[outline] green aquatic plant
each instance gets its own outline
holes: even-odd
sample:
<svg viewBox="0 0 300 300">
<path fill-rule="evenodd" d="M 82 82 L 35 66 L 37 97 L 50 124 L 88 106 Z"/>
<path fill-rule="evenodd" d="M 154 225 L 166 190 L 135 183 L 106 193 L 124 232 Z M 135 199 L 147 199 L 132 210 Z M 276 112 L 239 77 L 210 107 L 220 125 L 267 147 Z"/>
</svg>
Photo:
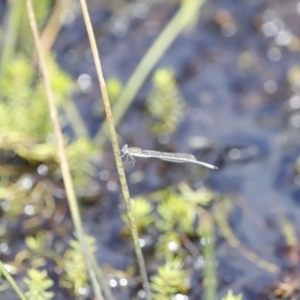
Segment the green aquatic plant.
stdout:
<svg viewBox="0 0 300 300">
<path fill-rule="evenodd" d="M 117 102 L 119 97 L 122 92 L 123 88 L 123 84 L 117 77 L 107 78 L 106 83 L 107 91 L 110 101 L 112 108 Z M 104 112 L 104 106 L 101 106 L 97 105 L 97 107 L 94 113 L 97 115 L 103 116 Z"/>
<path fill-rule="evenodd" d="M 193 209 L 190 209 L 182 196 L 175 194 L 171 194 L 166 200 L 158 205 L 157 211 L 161 219 L 156 222 L 156 225 L 161 231 L 166 232 L 177 230 L 177 231 L 187 233 L 193 233 L 193 225 L 195 221 L 196 215 L 197 212 Z"/>
<path fill-rule="evenodd" d="M 112 105 L 112 107 L 117 100 L 121 93 L 123 89 L 123 85 L 121 81 L 117 78 L 115 77 L 111 77 L 113 78 L 108 78 L 106 82 L 108 95 Z"/>
<path fill-rule="evenodd" d="M 235 296 L 232 291 L 233 290 L 229 290 L 226 296 L 221 299 L 224 300 L 242 300 L 243 295 L 241 294 Z"/>
<path fill-rule="evenodd" d="M 0 36 L 2 43 L 0 61 L 0 81 L 1 83 L 3 71 L 7 68 L 5 67 L 8 66 L 14 61 L 16 54 L 21 52 L 26 53 L 30 56 L 32 54 L 33 46 L 28 18 L 25 6 L 25 1 L 11 1 L 8 2 L 7 17 L 7 21 L 5 25 L 5 33 Z M 44 25 L 53 3 L 53 0 L 46 0 L 42 1 L 38 0 L 34 0 L 33 4 L 36 11 L 37 19 L 39 26 Z"/>
<path fill-rule="evenodd" d="M 153 90 L 148 98 L 147 105 L 148 110 L 150 114 L 154 117 L 155 121 L 153 126 L 151 127 L 151 131 L 156 134 L 167 133 L 171 133 L 176 130 L 177 126 L 181 121 L 183 117 L 184 100 L 180 94 L 178 87 L 175 80 L 175 74 L 171 69 L 165 68 L 156 70 L 153 76 Z"/>
<path fill-rule="evenodd" d="M 8 184 L 4 187 L 0 186 L 1 200 L 2 209 L 6 217 L 18 217 L 26 212 L 26 206 L 29 210 L 28 216 L 33 217 L 39 215 L 42 211 L 44 216 L 50 216 L 54 213 L 55 207 L 53 196 L 51 192 L 42 181 L 34 185 L 33 178 L 24 173 L 17 182 L 12 184 Z M 29 185 L 25 188 L 24 185 Z"/>
<path fill-rule="evenodd" d="M 56 147 L 54 142 L 52 125 L 49 114 L 49 110 L 44 89 L 39 79 L 35 78 L 28 60 L 24 57 L 17 57 L 6 69 L 3 75 L 3 79 L 0 83 L 0 149 L 14 151 L 20 156 L 27 160 L 36 164 L 39 162 L 47 163 L 51 163 L 53 167 L 57 167 L 59 160 Z M 70 167 L 75 179 L 76 186 L 85 186 L 88 182 L 87 174 L 91 175 L 96 174 L 88 160 L 97 150 L 96 148 L 88 138 L 82 137 L 68 144 L 67 149 L 68 156 L 70 160 Z M 70 91 L 75 87 L 71 77 L 61 70 L 52 57 L 48 57 L 47 64 L 51 77 L 51 84 L 58 107 L 61 107 L 65 99 L 69 97 Z"/>
<path fill-rule="evenodd" d="M 167 300 L 171 299 L 178 293 L 186 293 L 190 287 L 189 274 L 187 271 L 183 269 L 183 261 L 178 257 L 166 262 L 163 266 L 159 267 L 156 275 L 151 278 L 151 286 L 154 292 L 153 299 L 158 300 Z"/>
<path fill-rule="evenodd" d="M 189 187 L 186 183 L 180 183 L 179 188 L 182 194 L 182 196 L 189 206 L 190 205 L 196 205 L 207 206 L 211 204 L 216 199 L 217 195 L 213 192 L 205 188 L 201 188 L 197 190 L 194 190 Z"/>
<path fill-rule="evenodd" d="M 24 4 L 19 3 L 19 5 L 24 5 L 24 7 L 21 16 L 20 16 L 18 32 L 17 47 L 23 52 L 31 53 L 32 50 L 34 46 L 33 45 L 31 30 L 29 24 L 28 16 L 26 10 L 26 8 Z M 49 0 L 44 0 L 42 1 L 38 0 L 34 0 L 33 3 L 35 13 L 37 22 L 39 27 L 43 27 L 43 25 L 45 25 L 47 18 L 49 15 L 51 11 L 51 9 L 53 5 L 53 1 Z"/>
<path fill-rule="evenodd" d="M 139 233 L 140 233 L 146 230 L 154 221 L 154 217 L 151 213 L 152 211 L 152 207 L 150 203 L 146 199 L 139 197 L 134 200 L 134 201 L 131 206 L 133 215 L 134 215 L 136 222 L 136 226 Z M 128 224 L 128 219 L 125 213 L 122 216 L 123 221 Z"/>
<path fill-rule="evenodd" d="M 61 285 L 69 289 L 73 288 L 75 295 L 81 295 L 81 289 L 89 290 L 89 282 L 87 270 L 87 265 L 84 256 L 83 256 L 80 243 L 76 240 L 72 240 L 69 242 L 70 248 L 64 254 L 62 259 L 63 265 L 62 267 L 65 272 L 64 278 L 60 281 Z M 96 241 L 94 237 L 86 235 L 85 237 L 85 241 L 88 251 L 92 254 L 97 250 Z"/>
<path fill-rule="evenodd" d="M 175 256 L 183 258 L 182 243 L 180 237 L 178 233 L 173 231 L 171 231 L 160 235 L 158 239 L 158 241 L 155 246 L 156 254 L 156 256 L 160 257 L 164 257 L 168 260 Z"/>
<path fill-rule="evenodd" d="M 215 194 L 205 189 L 201 189 L 194 191 L 185 184 L 181 183 L 179 187 L 181 194 L 170 194 L 167 200 L 158 205 L 157 211 L 161 219 L 153 223 L 162 231 L 159 238 L 156 249 L 156 256 L 163 257 L 168 261 L 176 257 L 183 259 L 188 253 L 196 258 L 200 257 L 202 253 L 205 262 L 204 275 L 204 287 L 205 299 L 210 300 L 214 300 L 216 296 L 216 265 L 214 259 L 214 241 L 215 237 L 213 217 L 202 207 L 208 205 L 216 198 Z M 190 235 L 201 240 L 201 248 L 198 248 L 190 239 Z"/>
<path fill-rule="evenodd" d="M 35 237 L 31 236 L 26 236 L 25 241 L 26 244 L 29 249 L 34 252 L 39 253 L 43 252 L 43 251 L 45 247 L 45 239 L 44 234 L 43 234 L 40 232 L 39 231 Z"/>
<path fill-rule="evenodd" d="M 155 251 L 156 255 L 160 257 L 165 257 L 167 260 L 176 256 L 182 258 L 186 255 L 186 251 L 183 246 L 183 239 L 188 239 L 187 235 L 194 235 L 195 231 L 194 226 L 197 214 L 197 210 L 186 203 L 182 197 L 183 196 L 173 193 L 168 196 L 168 197 L 165 201 L 159 204 L 157 208 L 158 218 L 154 223 L 157 228 L 160 232 L 157 245 L 156 244 Z"/>
<path fill-rule="evenodd" d="M 25 140 L 39 142 L 45 142 L 49 134 L 53 132 L 45 93 L 40 81 L 36 79 L 31 66 L 27 58 L 23 57 L 17 57 L 6 68 L 4 73 L 0 82 L 0 125 L 1 129 L 0 140 L 4 138 L 9 141 L 10 139 L 14 140 L 16 136 L 21 137 Z M 51 84 L 56 93 L 57 105 L 61 105 L 62 101 L 68 96 L 73 84 L 69 76 L 58 67 L 53 58 L 49 57 L 47 61 L 52 80 Z"/>
<path fill-rule="evenodd" d="M 53 247 L 50 247 L 49 242 L 53 243 L 52 242 L 54 237 L 52 232 L 43 231 L 39 231 L 34 237 L 29 235 L 25 237 L 25 243 L 29 250 L 24 250 L 22 254 L 24 255 L 29 262 L 31 266 L 35 268 L 42 267 L 46 265 L 48 260 L 55 262 L 59 266 L 61 266 L 62 262 L 60 251 L 58 251 L 59 247 L 62 247 L 58 244 L 54 244 Z M 19 262 L 15 260 L 15 264 Z"/>
<path fill-rule="evenodd" d="M 24 278 L 24 281 L 27 286 L 28 290 L 25 294 L 28 300 L 49 300 L 53 298 L 55 294 L 53 293 L 55 292 L 48 291 L 46 291 L 54 285 L 52 284 L 54 284 L 52 280 L 48 278 L 47 270 L 39 271 L 35 269 L 30 269 L 26 272 L 28 273 L 28 278 Z"/>
<path fill-rule="evenodd" d="M 75 186 L 78 187 L 86 186 L 91 181 L 90 177 L 97 173 L 96 169 L 89 160 L 96 156 L 98 154 L 98 150 L 91 140 L 83 137 L 76 140 L 69 144 L 66 149 L 71 171 L 73 178 Z"/>
</svg>

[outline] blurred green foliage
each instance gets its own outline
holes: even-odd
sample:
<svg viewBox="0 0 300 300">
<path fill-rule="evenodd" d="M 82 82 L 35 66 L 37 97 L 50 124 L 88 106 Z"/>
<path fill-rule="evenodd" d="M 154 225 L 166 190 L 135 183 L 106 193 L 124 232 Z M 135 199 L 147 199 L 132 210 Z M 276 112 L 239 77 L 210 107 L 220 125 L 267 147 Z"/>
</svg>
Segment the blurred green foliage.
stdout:
<svg viewBox="0 0 300 300">
<path fill-rule="evenodd" d="M 161 218 L 156 223 L 156 225 L 161 231 L 166 232 L 177 230 L 178 231 L 186 233 L 193 233 L 193 224 L 194 224 L 197 212 L 193 209 L 190 209 L 189 205 L 186 203 L 184 198 L 179 195 L 175 194 L 171 194 L 166 200 L 158 205 L 157 211 Z"/>
<path fill-rule="evenodd" d="M 5 238 L 11 234 L 7 229 L 12 227 L 10 222 L 14 222 L 26 232 L 25 241 L 27 248 L 15 253 L 15 260 L 10 264 L 16 273 L 24 268 L 25 260 L 28 271 L 28 278 L 24 279 L 28 289 L 26 295 L 27 299 L 52 299 L 55 293 L 47 291 L 53 284 L 52 280 L 48 279 L 46 271 L 39 271 L 38 268 L 46 266 L 50 259 L 59 268 L 65 270 L 65 279 L 58 279 L 78 292 L 78 287 L 83 286 L 88 287 L 85 261 L 82 256 L 80 248 L 75 241 L 70 242 L 72 248 L 65 252 L 63 261 L 61 255 L 65 246 L 60 243 L 58 248 L 52 251 L 46 243 L 50 242 L 40 230 L 59 209 L 53 195 L 61 184 L 61 177 L 59 167 L 59 159 L 47 100 L 43 85 L 37 65 L 25 1 L 9 1 L 0 37 L 1 50 L 0 55 L 0 153 L 1 157 L 0 192 L 1 196 L 0 203 L 3 220 L 8 221 L 9 226 L 1 231 L 1 238 Z M 89 161 L 97 150 L 88 137 L 80 137 L 71 141 L 65 136 L 67 154 L 70 161 L 70 168 L 74 178 L 75 187 L 87 186 L 90 181 L 89 175 L 93 175 L 95 171 Z M 64 104 L 69 101 L 72 93 L 77 88 L 74 80 L 60 68 L 54 57 L 49 54 L 45 53 L 46 61 L 52 88 L 62 127 L 69 125 L 65 118 L 66 113 Z M 54 4 L 52 0 L 33 0 L 36 17 L 40 28 L 44 26 Z M 89 249 L 95 252 L 95 241 L 88 238 Z M 45 173 L 37 173 L 37 167 L 44 165 Z M 49 176 L 56 181 L 48 180 Z M 54 233 L 50 233 L 51 239 Z M 76 274 L 76 278 L 71 275 Z"/>
<path fill-rule="evenodd" d="M 25 1 L 22 1 L 15 5 L 22 5 L 24 6 L 19 23 L 18 33 L 17 48 L 20 51 L 24 52 L 31 53 L 33 47 L 32 43 L 28 43 L 28 38 L 32 41 L 32 35 L 27 14 L 26 6 L 25 5 Z M 44 1 L 36 0 L 32 0 L 36 19 L 37 23 L 40 28 L 44 25 L 50 12 L 54 2 L 51 0 L 42 0 Z"/>
<path fill-rule="evenodd" d="M 21 54 L 30 57 L 34 49 L 32 35 L 26 8 L 25 1 L 9 1 L 7 7 L 6 14 L 3 25 L 4 31 L 0 38 L 1 51 L 0 60 L 0 80 L 7 66 L 12 62 L 13 62 L 15 57 Z M 41 27 L 45 24 L 47 17 L 50 13 L 50 9 L 53 4 L 53 0 L 46 0 L 42 1 L 38 0 L 32 0 L 38 25 Z"/>
<path fill-rule="evenodd" d="M 61 285 L 67 288 L 72 288 L 76 296 L 82 295 L 81 289 L 89 290 L 89 280 L 87 272 L 87 268 L 85 260 L 83 256 L 80 244 L 77 240 L 72 240 L 69 242 L 70 248 L 64 254 L 62 259 L 63 265 L 62 267 L 65 272 L 64 278 L 60 281 Z M 87 248 L 90 253 L 94 253 L 97 249 L 96 242 L 95 238 L 91 236 L 86 236 L 85 240 Z"/>
<path fill-rule="evenodd" d="M 155 246 L 156 254 L 156 256 L 161 258 L 165 258 L 165 260 L 168 260 L 175 256 L 183 258 L 184 256 L 184 252 L 182 246 L 182 242 L 180 236 L 177 232 L 173 231 L 169 231 L 159 235 L 158 240 L 158 241 Z"/>
<path fill-rule="evenodd" d="M 23 251 L 23 254 L 29 262 L 31 267 L 34 268 L 45 267 L 49 259 L 57 263 L 59 267 L 61 264 L 61 258 L 60 254 L 50 249 L 49 242 L 53 240 L 52 233 L 44 231 L 40 231 L 34 236 L 26 236 L 25 241 L 28 250 Z"/>
<path fill-rule="evenodd" d="M 189 279 L 190 277 L 187 271 L 183 269 L 183 261 L 179 258 L 174 258 L 174 259 L 165 263 L 165 265 L 159 267 L 157 271 L 157 275 L 153 276 L 151 279 L 151 286 L 154 292 L 153 299 L 158 300 L 168 300 L 173 298 L 171 297 L 178 293 L 186 293 L 190 287 L 190 283 Z"/>
<path fill-rule="evenodd" d="M 28 59 L 22 57 L 18 57 L 8 66 L 3 74 L 3 78 L 0 82 L 0 149 L 15 151 L 18 155 L 31 162 L 45 162 L 55 162 L 57 168 L 59 161 L 56 147 L 53 138 L 53 131 L 46 97 L 43 86 L 40 79 L 34 73 Z M 76 186 L 85 186 L 89 180 L 86 174 L 94 174 L 94 170 L 88 160 L 97 150 L 90 139 L 84 138 L 80 138 L 67 145 L 67 152 L 70 163 L 70 167 L 73 174 Z M 58 108 L 62 105 L 63 101 L 69 97 L 74 84 L 70 76 L 61 70 L 52 57 L 48 57 L 47 62 L 51 80 L 51 85 L 53 89 Z"/>
<path fill-rule="evenodd" d="M 109 77 L 106 81 L 106 85 L 107 91 L 109 98 L 111 107 L 115 107 L 114 106 L 117 102 L 122 92 L 123 88 L 123 84 L 118 78 L 114 77 L 110 78 Z M 105 110 L 103 104 L 101 107 L 101 104 L 97 103 L 97 105 L 94 111 L 94 114 L 103 117 L 104 113 L 105 115 Z"/>
<path fill-rule="evenodd" d="M 62 253 L 64 246 L 60 241 L 50 245 L 49 241 L 53 242 L 53 232 L 39 232 L 34 236 L 27 236 L 25 241 L 29 251 L 24 250 L 21 256 L 25 258 L 33 269 L 31 270 L 37 270 L 37 268 L 46 266 L 47 261 L 51 260 L 58 269 L 62 270 L 62 276 L 59 277 L 59 283 L 62 287 L 72 290 L 76 296 L 82 296 L 82 291 L 84 290 L 89 291 L 89 281 L 86 263 L 81 248 L 80 244 L 77 240 L 73 239 L 69 241 L 69 248 Z M 94 237 L 86 235 L 85 240 L 89 253 L 93 253 L 97 250 L 96 241 Z M 20 262 L 16 260 L 13 264 L 18 267 Z"/>
<path fill-rule="evenodd" d="M 226 296 L 221 299 L 224 300 L 242 300 L 242 296 L 243 298 L 242 294 L 240 294 L 236 296 L 233 294 L 232 290 L 229 290 Z"/>
<path fill-rule="evenodd" d="M 147 107 L 149 112 L 154 118 L 154 123 L 151 127 L 152 132 L 157 135 L 164 133 L 171 133 L 176 130 L 183 117 L 184 113 L 183 109 L 184 107 L 184 101 L 179 91 L 178 87 L 176 83 L 175 76 L 174 72 L 171 69 L 165 68 L 156 70 L 153 76 L 152 83 L 153 81 L 153 90 L 150 94 L 147 100 Z"/>
<path fill-rule="evenodd" d="M 31 66 L 26 58 L 22 57 L 17 57 L 7 67 L 0 82 L 0 120 L 1 134 L 9 139 L 9 135 L 16 136 L 21 136 L 37 142 L 45 142 L 48 136 L 52 131 L 52 126 L 44 88 L 40 80 L 36 78 Z M 72 86 L 72 81 L 69 76 L 60 69 L 53 58 L 48 57 L 48 66 L 50 74 L 52 88 L 55 92 L 55 99 L 57 99 L 57 105 L 61 105 L 61 102 L 67 97 Z"/>
<path fill-rule="evenodd" d="M 150 203 L 145 199 L 141 197 L 137 197 L 134 201 L 131 206 L 132 212 L 136 222 L 137 229 L 139 233 L 143 233 L 154 221 L 154 217 L 151 213 L 152 211 L 152 207 Z M 126 232 L 129 233 L 128 222 L 128 218 L 126 213 L 122 214 L 122 219 L 127 225 L 127 227 Z"/>
<path fill-rule="evenodd" d="M 196 190 L 191 189 L 186 183 L 180 183 L 178 187 L 180 192 L 167 190 L 162 193 L 154 193 L 153 196 L 161 198 L 154 210 L 149 206 L 152 202 L 143 198 L 140 199 L 141 203 L 140 214 L 135 213 L 137 220 L 137 226 L 139 227 L 140 218 L 144 218 L 145 216 L 151 220 L 146 228 L 151 227 L 150 232 L 157 232 L 157 240 L 154 251 L 157 259 L 164 261 L 162 266 L 158 267 L 157 274 L 151 278 L 151 286 L 154 292 L 153 299 L 175 299 L 177 294 L 187 294 L 190 284 L 190 268 L 183 267 L 186 262 L 186 257 L 192 256 L 196 259 L 204 259 L 206 266 L 203 271 L 204 278 L 203 283 L 205 295 L 216 295 L 216 290 L 215 265 L 213 251 L 215 237 L 213 215 L 202 207 L 213 204 L 214 200 L 219 199 L 218 195 L 204 188 Z M 194 243 L 195 239 L 198 240 L 198 245 Z M 209 298 L 214 300 L 214 296 Z"/>
<path fill-rule="evenodd" d="M 46 291 L 54 285 L 53 281 L 52 280 L 48 278 L 47 270 L 39 271 L 35 269 L 30 269 L 26 272 L 28 273 L 28 278 L 25 278 L 24 281 L 27 286 L 28 290 L 25 294 L 28 300 L 49 300 L 53 298 L 54 297 L 54 293 L 50 291 Z"/>
<path fill-rule="evenodd" d="M 204 188 L 201 188 L 197 190 L 193 190 L 185 183 L 180 183 L 179 188 L 183 198 L 186 199 L 184 200 L 190 204 L 188 205 L 194 206 L 192 205 L 198 206 L 196 205 L 206 206 L 211 205 L 216 198 L 217 194 L 216 193 Z"/>
<path fill-rule="evenodd" d="M 34 183 L 33 178 L 25 174 L 15 183 L 11 184 L 4 187 L 0 187 L 1 199 L 1 205 L 2 209 L 6 216 L 11 217 L 18 217 L 26 211 L 26 207 L 30 207 L 30 214 L 29 216 L 33 217 L 39 215 L 42 210 L 45 216 L 50 216 L 54 213 L 55 205 L 52 193 L 42 182 Z M 28 185 L 28 187 L 24 187 L 24 185 Z M 40 215 L 41 219 L 44 217 Z"/>
<path fill-rule="evenodd" d="M 123 85 L 121 81 L 118 78 L 114 77 L 112 78 L 107 79 L 106 84 L 107 90 L 111 105 L 112 105 L 112 107 L 119 97 L 123 89 Z"/>
<path fill-rule="evenodd" d="M 96 174 L 97 170 L 89 160 L 93 158 L 98 154 L 98 150 L 95 145 L 90 139 L 82 137 L 78 139 L 67 145 L 67 154 L 71 172 L 72 174 L 75 187 L 86 187 L 91 180 L 91 177 Z"/>
</svg>

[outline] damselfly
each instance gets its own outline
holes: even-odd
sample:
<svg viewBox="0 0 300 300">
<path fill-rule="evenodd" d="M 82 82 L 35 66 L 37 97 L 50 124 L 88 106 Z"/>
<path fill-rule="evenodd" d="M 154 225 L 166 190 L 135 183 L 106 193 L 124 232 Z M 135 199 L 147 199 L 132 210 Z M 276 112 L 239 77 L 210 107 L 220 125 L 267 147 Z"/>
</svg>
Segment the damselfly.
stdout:
<svg viewBox="0 0 300 300">
<path fill-rule="evenodd" d="M 123 153 L 122 157 L 126 155 L 127 155 L 126 162 L 127 162 L 129 156 L 132 160 L 134 164 L 135 160 L 132 156 L 141 157 L 147 157 L 158 158 L 167 161 L 178 163 L 189 163 L 187 162 L 199 164 L 211 169 L 219 169 L 215 166 L 204 162 L 198 161 L 196 160 L 195 156 L 191 155 L 192 154 L 178 153 L 161 152 L 149 150 L 144 150 L 140 148 L 130 147 L 129 148 L 127 144 L 125 144 L 121 150 Z"/>
</svg>

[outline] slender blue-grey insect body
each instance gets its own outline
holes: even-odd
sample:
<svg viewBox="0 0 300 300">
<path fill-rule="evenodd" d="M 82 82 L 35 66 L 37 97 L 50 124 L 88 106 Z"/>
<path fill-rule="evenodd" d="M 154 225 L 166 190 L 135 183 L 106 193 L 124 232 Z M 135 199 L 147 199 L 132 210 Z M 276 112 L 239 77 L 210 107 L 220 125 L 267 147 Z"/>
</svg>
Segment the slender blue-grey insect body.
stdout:
<svg viewBox="0 0 300 300">
<path fill-rule="evenodd" d="M 131 158 L 133 162 L 135 161 L 133 157 L 133 156 L 138 157 L 147 157 L 158 158 L 167 161 L 169 161 L 177 163 L 189 163 L 187 162 L 199 164 L 211 169 L 219 169 L 215 166 L 204 162 L 198 161 L 196 160 L 195 156 L 191 155 L 192 154 L 181 153 L 177 153 L 161 152 L 149 150 L 144 150 L 140 148 L 130 147 L 129 148 L 127 144 L 125 144 L 121 150 L 123 153 L 122 157 L 126 155 Z"/>
</svg>

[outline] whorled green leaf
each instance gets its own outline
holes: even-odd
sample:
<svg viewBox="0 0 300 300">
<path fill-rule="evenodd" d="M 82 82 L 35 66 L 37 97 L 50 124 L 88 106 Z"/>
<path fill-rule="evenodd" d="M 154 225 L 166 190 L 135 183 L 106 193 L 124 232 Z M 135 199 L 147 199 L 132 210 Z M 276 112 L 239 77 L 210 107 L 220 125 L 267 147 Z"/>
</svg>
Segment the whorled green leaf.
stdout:
<svg viewBox="0 0 300 300">
<path fill-rule="evenodd" d="M 53 298 L 54 296 L 54 292 L 48 291 L 47 290 L 52 287 L 54 283 L 53 282 L 52 280 L 48 278 L 48 275 L 46 270 L 41 271 L 34 269 L 30 269 L 26 272 L 28 273 L 28 278 L 25 278 L 24 281 L 27 286 L 28 290 L 25 294 L 28 300 L 49 300 Z"/>
<path fill-rule="evenodd" d="M 166 299 L 170 299 L 177 293 L 186 293 L 190 287 L 190 277 L 188 273 L 183 268 L 183 261 L 179 258 L 175 258 L 172 260 L 166 262 L 164 266 L 159 267 L 157 271 L 157 275 L 153 276 L 151 279 L 151 286 L 154 292 L 153 299 L 162 300 Z"/>
</svg>

